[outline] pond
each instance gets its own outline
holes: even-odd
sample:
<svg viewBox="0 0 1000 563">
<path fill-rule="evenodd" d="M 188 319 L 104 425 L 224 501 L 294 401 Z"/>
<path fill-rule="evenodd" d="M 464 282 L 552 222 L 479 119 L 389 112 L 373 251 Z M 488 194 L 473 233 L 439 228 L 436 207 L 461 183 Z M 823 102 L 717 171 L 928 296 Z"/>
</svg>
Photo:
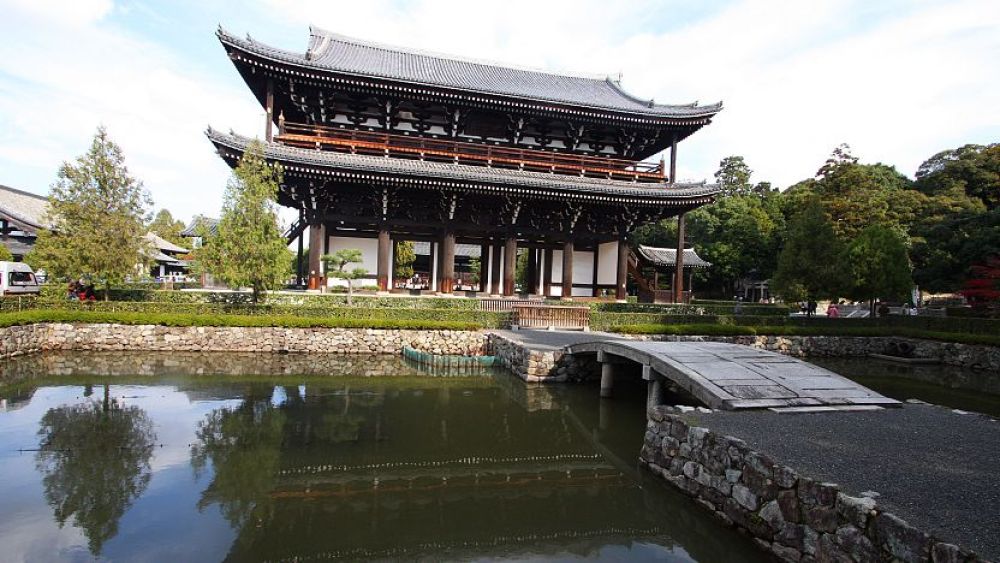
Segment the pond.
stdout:
<svg viewBox="0 0 1000 563">
<path fill-rule="evenodd" d="M 398 358 L 295 355 L 49 353 L 3 361 L 0 369 L 0 533 L 4 560 L 217 561 L 387 560 L 678 561 L 767 561 L 750 541 L 722 525 L 694 503 L 636 467 L 644 428 L 645 386 L 639 381 L 617 385 L 615 400 L 601 401 L 590 386 L 526 386 L 504 371 L 427 372 Z"/>
</svg>

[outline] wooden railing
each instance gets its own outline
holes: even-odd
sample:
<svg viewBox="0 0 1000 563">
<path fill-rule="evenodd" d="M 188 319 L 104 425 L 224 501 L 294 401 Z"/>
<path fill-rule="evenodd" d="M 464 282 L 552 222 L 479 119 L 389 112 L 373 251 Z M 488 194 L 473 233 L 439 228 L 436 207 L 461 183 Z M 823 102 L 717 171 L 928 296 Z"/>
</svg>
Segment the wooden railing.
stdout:
<svg viewBox="0 0 1000 563">
<path fill-rule="evenodd" d="M 363 154 L 535 171 L 578 176 L 607 178 L 640 182 L 665 182 L 664 172 L 661 164 L 595 156 L 569 154 L 411 136 L 291 123 L 284 123 L 276 140 L 290 146 Z"/>
<path fill-rule="evenodd" d="M 576 329 L 589 330 L 589 307 L 572 307 L 537 305 L 514 305 L 512 325 L 521 328 Z"/>
<path fill-rule="evenodd" d="M 542 300 L 518 299 L 479 299 L 479 309 L 483 311 L 496 312 L 502 312 L 507 313 L 512 312 L 514 307 L 520 305 L 540 305 Z"/>
</svg>

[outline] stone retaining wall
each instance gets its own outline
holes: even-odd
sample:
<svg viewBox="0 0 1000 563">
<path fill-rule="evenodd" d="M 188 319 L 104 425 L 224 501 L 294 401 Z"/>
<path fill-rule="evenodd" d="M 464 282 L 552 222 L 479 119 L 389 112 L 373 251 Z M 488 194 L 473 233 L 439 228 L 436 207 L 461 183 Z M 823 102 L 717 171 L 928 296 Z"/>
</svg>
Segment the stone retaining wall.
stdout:
<svg viewBox="0 0 1000 563">
<path fill-rule="evenodd" d="M 751 448 L 742 440 L 689 425 L 669 407 L 656 407 L 650 410 L 640 461 L 656 474 L 693 498 L 723 521 L 746 532 L 763 548 L 784 561 L 808 563 L 819 562 L 965 562 L 984 561 L 972 554 L 914 528 L 893 514 L 881 511 L 873 499 L 847 496 L 835 484 L 817 482 Z"/>
<path fill-rule="evenodd" d="M 32 325 L 0 328 L 0 357 L 50 350 L 119 351 L 130 350 L 159 351 L 294 352 L 317 352 L 341 354 L 399 354 L 404 346 L 436 354 L 463 355 L 480 355 L 485 353 L 485 333 L 477 331 L 353 329 L 346 328 L 217 327 L 173 327 L 146 325 L 43 323 Z"/>
<path fill-rule="evenodd" d="M 495 356 L 498 362 L 526 382 L 558 383 L 585 379 L 601 372 L 595 357 L 567 354 L 559 350 L 531 350 L 521 343 L 507 338 L 498 333 L 488 333 L 486 348 L 489 354 Z"/>
</svg>

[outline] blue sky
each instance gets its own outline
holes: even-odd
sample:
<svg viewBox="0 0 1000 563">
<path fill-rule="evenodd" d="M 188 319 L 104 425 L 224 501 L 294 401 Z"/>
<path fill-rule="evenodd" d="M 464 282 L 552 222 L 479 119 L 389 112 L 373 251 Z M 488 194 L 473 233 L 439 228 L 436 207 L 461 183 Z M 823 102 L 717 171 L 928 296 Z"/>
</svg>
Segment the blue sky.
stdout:
<svg viewBox="0 0 1000 563">
<path fill-rule="evenodd" d="M 554 71 L 621 76 L 631 93 L 665 103 L 724 101 L 725 109 L 712 124 L 680 145 L 679 176 L 683 179 L 710 179 L 723 156 L 742 154 L 755 171 L 754 180 L 770 180 L 781 188 L 813 175 L 834 146 L 847 141 L 864 162 L 887 162 L 910 176 L 922 161 L 937 151 L 963 144 L 1000 142 L 1000 3 L 994 0 L 910 1 L 813 0 L 733 1 L 563 0 L 492 3 L 444 0 L 340 2 L 324 0 L 181 0 L 160 2 L 131 0 L 0 0 L 0 152 L 0 184 L 45 194 L 61 162 L 83 153 L 96 127 L 103 123 L 125 152 L 129 166 L 150 192 L 157 208 L 164 207 L 186 220 L 196 213 L 218 214 L 228 170 L 202 135 L 207 126 L 261 135 L 264 116 L 213 36 L 217 25 L 287 49 L 304 50 L 309 24 L 365 39 Z"/>
</svg>

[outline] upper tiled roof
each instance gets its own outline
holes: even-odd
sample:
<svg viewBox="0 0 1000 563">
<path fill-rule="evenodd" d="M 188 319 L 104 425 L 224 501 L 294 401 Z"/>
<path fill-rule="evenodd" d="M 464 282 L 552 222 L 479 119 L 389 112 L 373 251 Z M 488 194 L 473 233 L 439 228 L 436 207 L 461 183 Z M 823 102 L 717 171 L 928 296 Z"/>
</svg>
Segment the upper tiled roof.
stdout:
<svg viewBox="0 0 1000 563">
<path fill-rule="evenodd" d="M 630 95 L 611 79 L 566 75 L 523 69 L 435 54 L 359 40 L 312 27 L 308 50 L 303 54 L 268 46 L 249 38 L 241 39 L 220 28 L 217 34 L 224 45 L 275 61 L 310 69 L 392 80 L 464 91 L 559 103 L 589 108 L 662 117 L 710 117 L 721 110 L 723 104 L 700 105 L 696 103 L 681 105 L 662 105 Z"/>
<path fill-rule="evenodd" d="M 671 267 L 676 265 L 676 249 L 670 248 L 662 248 L 639 245 L 637 251 L 645 258 L 652 263 L 659 266 L 667 266 Z M 683 249 L 683 263 L 684 267 L 707 267 L 712 265 L 703 259 L 696 253 L 694 249 Z"/>
<path fill-rule="evenodd" d="M 198 237 L 202 236 L 201 227 L 207 228 L 208 234 L 213 235 L 217 234 L 219 219 L 196 215 L 191 221 L 185 229 L 180 234 L 184 237 Z"/>
<path fill-rule="evenodd" d="M 419 177 L 435 181 L 439 180 L 554 190 L 589 196 L 609 196 L 661 202 L 699 198 L 709 198 L 720 192 L 718 185 L 702 183 L 642 183 L 498 168 L 482 167 L 460 164 L 391 158 L 297 148 L 275 143 L 266 143 L 266 156 L 284 163 L 335 169 L 354 172 L 387 174 L 396 177 Z M 232 133 L 226 134 L 210 128 L 206 134 L 217 147 L 225 147 L 242 153 L 252 140 Z"/>
<path fill-rule="evenodd" d="M 23 228 L 30 229 L 32 233 L 46 226 L 45 216 L 48 209 L 48 198 L 28 192 L 0 185 L 0 211 L 8 216 L 14 221 L 20 223 Z"/>
</svg>

